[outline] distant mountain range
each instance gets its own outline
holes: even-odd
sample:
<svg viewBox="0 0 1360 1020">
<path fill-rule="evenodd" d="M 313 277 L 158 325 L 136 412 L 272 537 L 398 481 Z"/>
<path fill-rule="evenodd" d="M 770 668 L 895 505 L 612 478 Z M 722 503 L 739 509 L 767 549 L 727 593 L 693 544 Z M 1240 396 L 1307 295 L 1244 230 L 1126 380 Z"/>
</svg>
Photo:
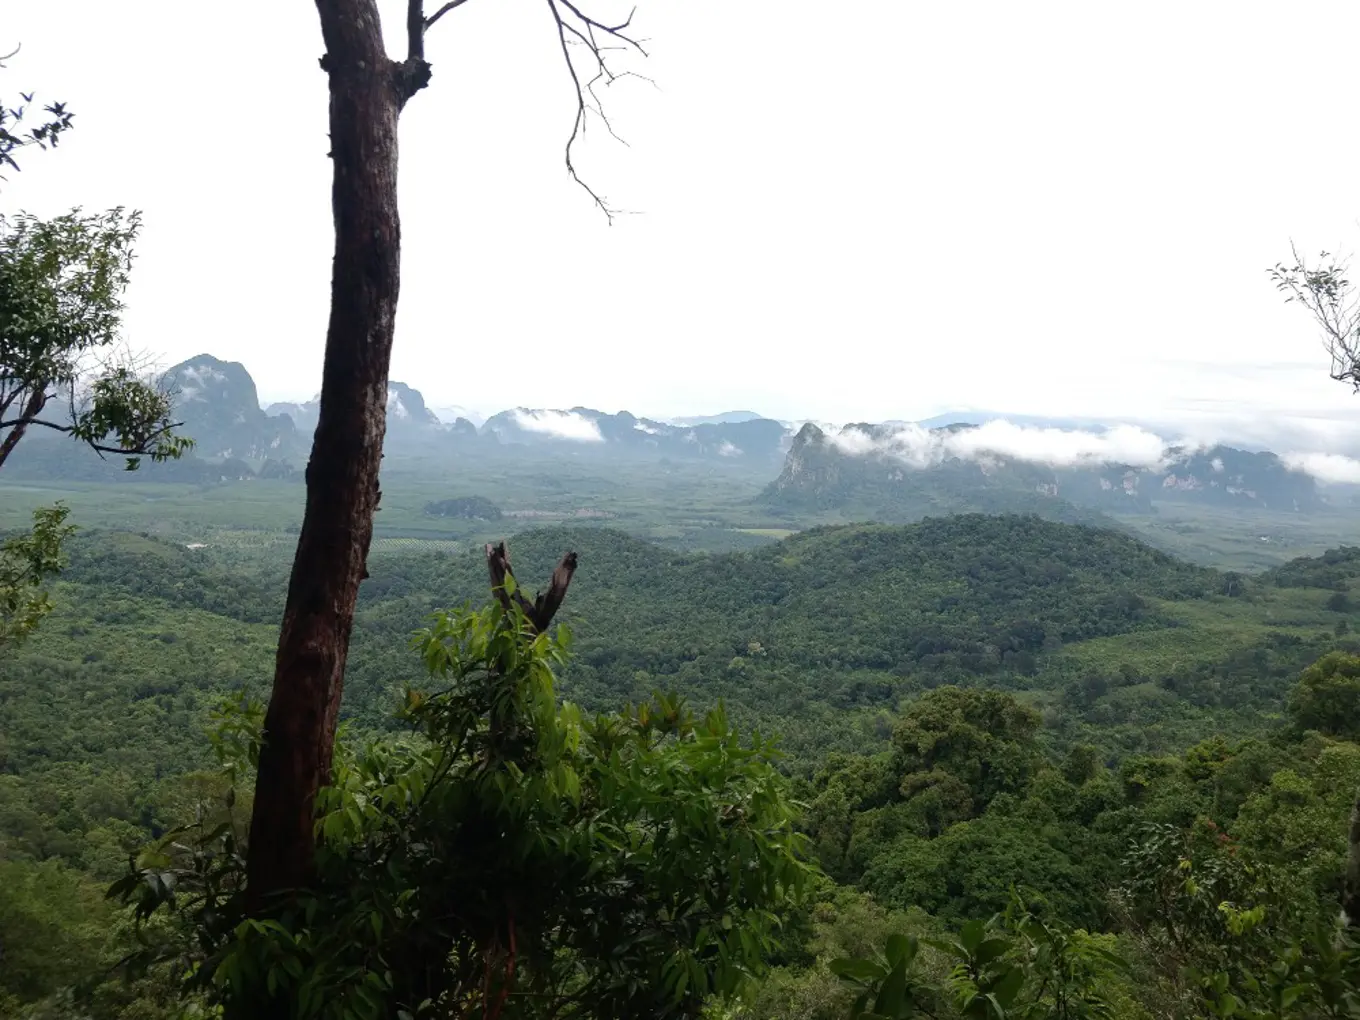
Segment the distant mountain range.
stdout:
<svg viewBox="0 0 1360 1020">
<path fill-rule="evenodd" d="M 389 382 L 386 441 L 392 454 L 460 449 L 531 451 L 587 457 L 662 459 L 709 459 L 716 462 L 749 464 L 764 470 L 776 471 L 793 435 L 783 424 L 744 410 L 671 422 L 638 417 L 626 412 L 610 414 L 582 406 L 564 410 L 519 408 L 502 411 L 480 422 L 454 413 L 462 408 L 430 409 L 420 392 L 403 382 Z M 196 439 L 196 456 L 214 460 L 305 462 L 319 417 L 319 400 L 274 403 L 261 410 L 255 385 L 245 366 L 201 354 L 166 371 L 164 380 L 176 394 L 176 408 L 186 434 Z"/>
<path fill-rule="evenodd" d="M 431 409 L 418 389 L 395 380 L 388 390 L 387 452 L 390 456 L 576 459 L 601 463 L 706 462 L 744 470 L 762 483 L 773 478 L 759 499 L 773 511 L 803 517 L 811 513 L 858 519 L 903 520 L 956 512 L 1032 512 L 1058 520 L 1089 521 L 1102 514 L 1154 513 L 1159 504 L 1182 502 L 1304 513 L 1353 502 L 1352 494 L 1320 487 L 1316 479 L 1272 453 L 1226 447 L 1178 448 L 1147 431 L 1124 425 L 1109 428 L 1090 420 L 961 412 L 914 423 L 896 422 L 839 426 L 776 421 L 746 410 L 662 420 L 585 408 L 503 410 L 479 421 L 455 408 Z M 259 477 L 300 479 L 320 413 L 318 400 L 260 406 L 256 385 L 244 365 L 203 354 L 176 365 L 164 374 L 185 433 L 196 441 L 194 456 L 141 473 L 141 478 L 214 483 Z M 112 475 L 120 465 L 100 462 L 61 437 L 30 437 L 7 467 L 29 477 L 99 478 Z"/>
<path fill-rule="evenodd" d="M 981 425 L 958 424 L 936 427 L 855 424 L 833 433 L 808 423 L 796 435 L 779 476 L 766 488 L 761 501 L 775 509 L 810 511 L 836 510 L 881 520 L 910 520 L 956 512 L 1031 512 L 1062 520 L 1079 520 L 1087 513 L 1152 513 L 1162 503 L 1196 503 L 1291 512 L 1317 511 L 1328 504 L 1313 477 L 1290 469 L 1274 453 L 1245 451 L 1224 446 L 1193 450 L 1168 445 L 1152 463 L 1123 463 L 1070 449 L 1050 451 L 1050 456 L 1074 461 L 1057 465 L 999 451 L 980 435 Z M 999 437 L 1015 444 L 1015 434 Z"/>
</svg>

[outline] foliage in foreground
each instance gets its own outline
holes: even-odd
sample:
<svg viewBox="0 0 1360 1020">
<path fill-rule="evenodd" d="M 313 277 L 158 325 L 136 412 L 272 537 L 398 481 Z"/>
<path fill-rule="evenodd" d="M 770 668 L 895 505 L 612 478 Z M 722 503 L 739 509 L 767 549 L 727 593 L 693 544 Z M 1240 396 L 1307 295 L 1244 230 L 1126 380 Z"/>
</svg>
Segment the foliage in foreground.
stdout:
<svg viewBox="0 0 1360 1020">
<path fill-rule="evenodd" d="M 31 531 L 12 536 L 0 543 L 0 648 L 16 645 L 30 634 L 53 607 L 44 582 L 63 567 L 62 543 L 75 529 L 65 523 L 69 510 L 60 502 L 52 507 L 40 508 L 34 512 L 34 523 Z"/>
<path fill-rule="evenodd" d="M 243 842 L 233 785 L 222 807 L 168 838 L 111 892 L 134 903 L 148 944 L 135 965 L 172 964 L 195 991 L 240 1016 L 256 1015 L 285 1000 L 294 1017 L 536 1016 L 692 1016 L 709 997 L 734 994 L 775 949 L 779 911 L 799 898 L 807 877 L 790 804 L 766 743 L 742 744 L 719 710 L 699 721 L 666 697 L 616 715 L 589 718 L 554 698 L 552 667 L 566 658 L 569 634 L 533 635 L 520 614 L 495 609 L 441 613 L 418 641 L 433 688 L 408 691 L 403 715 L 416 727 L 414 735 L 342 754 L 319 806 L 318 881 L 266 920 L 242 920 Z M 258 753 L 239 727 L 223 745 L 227 762 Z"/>
</svg>

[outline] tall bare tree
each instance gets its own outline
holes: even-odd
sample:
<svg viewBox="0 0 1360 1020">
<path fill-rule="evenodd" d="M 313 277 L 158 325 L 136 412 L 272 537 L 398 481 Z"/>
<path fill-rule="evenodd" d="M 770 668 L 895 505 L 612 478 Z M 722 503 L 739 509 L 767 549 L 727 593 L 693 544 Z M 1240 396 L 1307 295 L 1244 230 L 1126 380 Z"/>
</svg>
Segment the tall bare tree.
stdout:
<svg viewBox="0 0 1360 1020">
<path fill-rule="evenodd" d="M 398 61 L 385 51 L 377 0 L 316 0 L 326 52 L 320 63 L 328 78 L 335 249 L 319 419 L 306 476 L 306 506 L 287 596 L 257 778 L 248 855 L 248 907 L 255 912 L 308 881 L 314 856 L 313 806 L 316 793 L 330 778 L 333 746 L 358 588 L 364 578 L 379 490 L 389 368 L 399 290 L 398 121 L 404 106 L 432 80 L 425 45 L 428 31 L 467 0 L 449 0 L 427 14 L 422 0 L 407 0 L 406 56 Z M 622 76 L 611 64 L 626 50 L 645 55 L 641 41 L 630 34 L 631 15 L 617 24 L 596 19 L 573 0 L 544 0 L 575 90 L 577 110 L 565 151 L 567 171 L 608 217 L 611 208 L 576 172 L 572 150 L 593 114 L 609 127 L 595 89 Z"/>
</svg>

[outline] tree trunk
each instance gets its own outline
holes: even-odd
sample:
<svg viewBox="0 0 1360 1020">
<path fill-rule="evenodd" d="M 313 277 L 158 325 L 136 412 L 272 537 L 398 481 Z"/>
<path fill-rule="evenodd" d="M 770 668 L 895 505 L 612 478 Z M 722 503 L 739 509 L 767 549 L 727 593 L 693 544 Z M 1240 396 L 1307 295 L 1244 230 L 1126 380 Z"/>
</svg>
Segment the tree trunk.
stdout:
<svg viewBox="0 0 1360 1020">
<path fill-rule="evenodd" d="M 45 380 L 37 380 L 32 385 L 30 396 L 21 409 L 19 417 L 0 443 L 0 468 L 5 462 L 26 433 L 28 425 L 44 408 L 48 400 L 47 391 L 48 385 Z"/>
<path fill-rule="evenodd" d="M 336 236 L 319 421 L 306 474 L 306 508 L 288 590 L 258 772 L 248 851 L 248 907 L 254 912 L 264 911 L 279 894 L 304 886 L 312 875 L 314 796 L 330 779 L 333 745 L 358 588 L 364 576 L 377 506 L 390 359 L 399 286 L 400 233 L 397 196 L 398 116 L 410 90 L 400 65 L 386 57 L 376 0 L 316 0 L 327 53 L 321 63 L 329 78 L 329 119 L 333 166 L 332 202 Z"/>
</svg>

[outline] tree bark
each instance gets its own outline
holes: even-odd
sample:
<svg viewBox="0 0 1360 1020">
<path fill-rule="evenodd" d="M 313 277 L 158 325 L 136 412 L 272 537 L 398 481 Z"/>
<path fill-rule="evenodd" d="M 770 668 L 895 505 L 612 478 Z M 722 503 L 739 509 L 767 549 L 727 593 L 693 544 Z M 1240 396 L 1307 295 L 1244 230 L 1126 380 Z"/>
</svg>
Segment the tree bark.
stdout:
<svg viewBox="0 0 1360 1020">
<path fill-rule="evenodd" d="M 316 0 L 326 51 L 321 63 L 329 78 L 329 119 L 333 176 L 334 258 L 319 421 L 306 474 L 306 507 L 288 590 L 258 771 L 247 863 L 247 907 L 255 914 L 266 910 L 282 895 L 308 884 L 314 863 L 314 796 L 330 779 L 333 746 L 358 587 L 364 577 L 377 505 L 390 361 L 399 288 L 400 231 L 397 196 L 398 120 L 403 103 L 416 88 L 408 67 L 386 56 L 376 0 Z"/>
<path fill-rule="evenodd" d="M 5 462 L 26 433 L 28 425 L 43 409 L 47 402 L 47 382 L 40 380 L 33 384 L 30 396 L 21 410 L 19 418 L 0 442 L 0 468 Z"/>
</svg>

